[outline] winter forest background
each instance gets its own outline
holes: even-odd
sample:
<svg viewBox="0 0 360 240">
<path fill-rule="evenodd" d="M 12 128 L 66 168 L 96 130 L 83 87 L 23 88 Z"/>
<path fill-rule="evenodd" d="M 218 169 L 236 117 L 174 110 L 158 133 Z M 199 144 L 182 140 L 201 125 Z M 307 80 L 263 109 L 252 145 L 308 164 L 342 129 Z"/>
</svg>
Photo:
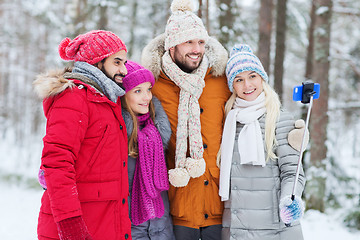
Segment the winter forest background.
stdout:
<svg viewBox="0 0 360 240">
<path fill-rule="evenodd" d="M 203 20 L 210 34 L 220 40 L 229 51 L 235 43 L 248 43 L 261 59 L 270 77 L 270 82 L 281 96 L 284 106 L 298 118 L 306 118 L 307 105 L 292 101 L 292 88 L 309 79 L 321 84 L 320 98 L 314 101 L 309 127 L 311 141 L 305 153 L 303 162 L 307 177 L 307 184 L 304 197 L 307 203 L 306 222 L 317 214 L 336 215 L 337 220 L 346 231 L 358 234 L 360 229 L 360 138 L 358 134 L 360 130 L 360 0 L 194 0 L 196 12 Z M 40 163 L 43 136 L 45 131 L 45 119 L 43 115 L 41 101 L 36 97 L 32 88 L 32 82 L 39 73 L 55 68 L 63 68 L 65 64 L 58 55 L 57 48 L 61 40 L 66 37 L 73 38 L 77 35 L 93 29 L 103 29 L 112 31 L 125 41 L 129 51 L 128 58 L 139 62 L 143 47 L 153 38 L 164 31 L 167 18 L 169 17 L 171 0 L 25 0 L 0 0 L 0 195 L 0 222 L 12 225 L 6 210 L 6 198 L 19 202 L 37 214 L 40 202 L 41 188 L 37 182 L 37 173 Z M 10 226 L 0 224 L 0 239 L 11 239 L 1 236 Z M 24 239 L 35 239 L 35 236 L 25 236 Z M 32 225 L 36 229 L 36 219 L 34 217 Z M 17 216 L 18 222 L 25 216 Z M 18 196 L 23 196 L 24 201 L 20 201 Z M 21 195 L 30 191 L 30 195 Z M 326 239 L 309 237 L 308 239 Z M 16 190 L 9 190 L 10 186 Z"/>
</svg>

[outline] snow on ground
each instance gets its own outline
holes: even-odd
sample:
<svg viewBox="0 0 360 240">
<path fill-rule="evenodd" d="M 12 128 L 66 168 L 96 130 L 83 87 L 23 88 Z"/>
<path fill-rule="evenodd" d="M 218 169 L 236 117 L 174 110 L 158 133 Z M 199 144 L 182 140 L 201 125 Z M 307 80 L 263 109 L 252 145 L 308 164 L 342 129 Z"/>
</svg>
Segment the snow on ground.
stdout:
<svg viewBox="0 0 360 240">
<path fill-rule="evenodd" d="M 30 189 L 23 186 L 17 186 L 13 184 L 7 184 L 0 182 L 1 195 L 0 200 L 0 240 L 36 240 L 36 232 L 38 212 L 39 212 L 41 196 L 43 191 L 40 188 L 36 189 Z M 307 211 L 302 221 L 302 226 L 305 240 L 360 240 L 360 231 L 354 231 L 352 232 L 343 226 L 339 213 L 335 212 L 328 215 L 316 211 L 311 210 Z"/>
</svg>

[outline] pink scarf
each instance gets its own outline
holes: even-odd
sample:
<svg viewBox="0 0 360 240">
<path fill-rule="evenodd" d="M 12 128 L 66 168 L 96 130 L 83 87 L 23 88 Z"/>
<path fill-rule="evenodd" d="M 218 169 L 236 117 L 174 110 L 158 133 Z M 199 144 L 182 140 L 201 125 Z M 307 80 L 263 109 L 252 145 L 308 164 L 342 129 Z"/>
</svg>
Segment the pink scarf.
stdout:
<svg viewBox="0 0 360 240">
<path fill-rule="evenodd" d="M 133 183 L 131 205 L 131 216 L 133 225 L 138 225 L 150 219 L 157 217 L 159 218 L 163 216 L 164 212 L 164 207 L 161 192 L 169 189 L 169 185 L 163 147 L 161 137 L 151 118 L 149 113 L 138 116 L 139 123 L 138 142 L 139 156 L 138 156 L 135 170 Z"/>
</svg>

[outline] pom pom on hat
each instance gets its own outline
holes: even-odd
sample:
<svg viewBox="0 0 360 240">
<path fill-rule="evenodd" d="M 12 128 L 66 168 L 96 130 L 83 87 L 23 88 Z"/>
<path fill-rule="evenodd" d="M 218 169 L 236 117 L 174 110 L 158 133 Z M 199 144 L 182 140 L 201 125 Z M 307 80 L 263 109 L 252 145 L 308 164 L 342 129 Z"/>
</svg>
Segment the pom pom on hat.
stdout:
<svg viewBox="0 0 360 240">
<path fill-rule="evenodd" d="M 121 50 L 127 51 L 126 47 L 122 40 L 117 36 L 113 33 L 109 31 L 95 30 L 78 36 L 72 40 L 68 38 L 63 39 L 59 45 L 58 49 L 60 57 L 64 60 L 69 61 L 81 61 L 86 62 L 92 65 L 98 62 L 111 55 L 116 53 Z"/>
<path fill-rule="evenodd" d="M 209 37 L 207 32 L 201 19 L 192 12 L 193 8 L 192 1 L 190 0 L 174 0 L 171 5 L 172 14 L 169 18 L 165 30 L 165 36 L 166 34 L 165 43 L 165 49 L 166 51 L 172 47 L 190 40 L 195 39 L 199 39 L 203 40 L 207 42 Z"/>
<path fill-rule="evenodd" d="M 193 5 L 191 0 L 174 0 L 172 3 L 170 8 L 172 12 L 173 13 L 177 11 L 184 11 L 182 12 L 189 11 L 193 12 Z"/>
<path fill-rule="evenodd" d="M 63 39 L 59 45 L 59 53 L 61 58 L 65 60 L 71 60 L 73 59 L 67 56 L 65 51 L 69 44 L 70 44 L 71 40 L 70 38 L 66 38 L 64 39 Z"/>
<path fill-rule="evenodd" d="M 128 60 L 126 64 L 125 65 L 127 69 L 128 73 L 127 74 L 123 79 L 123 86 L 126 92 L 130 91 L 132 89 L 140 84 L 144 83 L 145 82 L 150 82 L 152 86 L 154 85 L 155 81 L 155 79 L 151 71 L 145 68 L 139 64 L 135 62 Z"/>
<path fill-rule="evenodd" d="M 233 82 L 236 76 L 240 73 L 247 71 L 254 71 L 261 76 L 264 81 L 268 82 L 268 76 L 264 69 L 262 64 L 258 57 L 254 55 L 252 50 L 250 46 L 244 44 L 240 44 L 234 46 L 231 50 L 229 59 L 226 66 L 226 74 L 228 81 L 228 86 L 231 92 L 233 92 Z"/>
</svg>

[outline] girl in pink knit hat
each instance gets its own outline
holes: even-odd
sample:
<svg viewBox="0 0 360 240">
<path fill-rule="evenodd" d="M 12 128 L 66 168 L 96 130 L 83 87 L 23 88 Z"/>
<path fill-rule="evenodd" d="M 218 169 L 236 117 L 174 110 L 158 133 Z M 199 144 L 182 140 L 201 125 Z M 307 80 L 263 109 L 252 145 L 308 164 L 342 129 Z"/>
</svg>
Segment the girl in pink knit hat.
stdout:
<svg viewBox="0 0 360 240">
<path fill-rule="evenodd" d="M 127 128 L 128 138 L 128 150 L 129 152 L 128 165 L 129 189 L 130 195 L 129 199 L 130 211 L 129 215 L 132 223 L 131 230 L 132 239 L 145 239 L 168 240 L 175 239 L 173 234 L 172 223 L 169 212 L 169 204 L 167 192 L 169 185 L 167 170 L 164 155 L 164 150 L 170 138 L 171 133 L 170 124 L 167 117 L 158 99 L 152 97 L 151 89 L 155 82 L 153 74 L 148 70 L 133 61 L 127 61 L 126 66 L 128 73 L 123 79 L 123 86 L 126 93 L 121 99 L 123 109 L 122 114 Z"/>
</svg>

